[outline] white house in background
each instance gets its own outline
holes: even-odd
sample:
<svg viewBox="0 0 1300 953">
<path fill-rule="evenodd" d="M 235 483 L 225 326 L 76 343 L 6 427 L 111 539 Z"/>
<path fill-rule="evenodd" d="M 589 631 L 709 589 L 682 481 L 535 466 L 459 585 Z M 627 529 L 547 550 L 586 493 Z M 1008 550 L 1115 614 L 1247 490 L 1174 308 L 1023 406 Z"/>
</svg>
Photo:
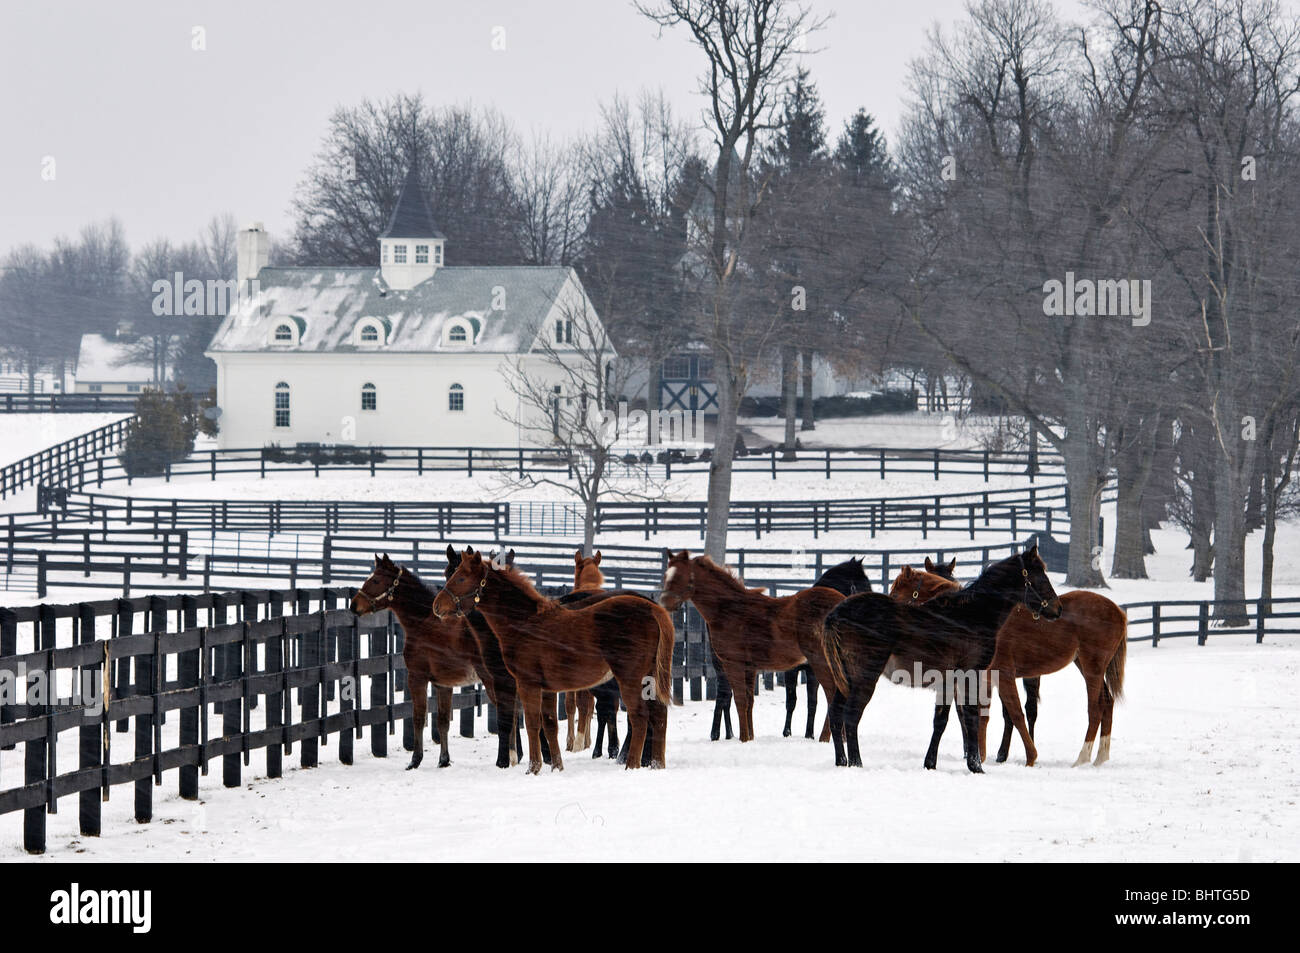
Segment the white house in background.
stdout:
<svg viewBox="0 0 1300 953">
<path fill-rule="evenodd" d="M 84 334 L 80 341 L 75 373 L 75 394 L 136 394 L 154 385 L 154 369 L 151 364 L 140 363 L 132 358 L 129 345 L 122 340 L 97 334 Z"/>
<path fill-rule="evenodd" d="M 377 267 L 268 267 L 268 238 L 259 223 L 239 232 L 237 276 L 242 300 L 223 320 L 206 352 L 218 367 L 219 444 L 224 447 L 290 446 L 300 443 L 371 445 L 512 447 L 539 443 L 547 435 L 546 415 L 524 406 L 508 385 L 505 371 L 513 364 L 533 380 L 554 380 L 561 400 L 580 399 L 566 392 L 555 355 L 574 345 L 573 315 L 585 313 L 588 321 L 598 321 L 575 272 L 569 267 L 533 266 L 481 267 L 444 265 L 446 238 L 438 229 L 412 168 L 376 252 Z"/>
</svg>

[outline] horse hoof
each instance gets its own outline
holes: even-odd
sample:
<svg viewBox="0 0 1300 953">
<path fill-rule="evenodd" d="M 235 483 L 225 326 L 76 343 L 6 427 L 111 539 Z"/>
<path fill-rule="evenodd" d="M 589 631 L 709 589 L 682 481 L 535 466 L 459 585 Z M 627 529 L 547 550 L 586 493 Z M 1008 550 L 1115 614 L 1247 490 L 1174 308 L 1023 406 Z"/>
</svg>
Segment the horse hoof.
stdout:
<svg viewBox="0 0 1300 953">
<path fill-rule="evenodd" d="M 1008 760 L 1008 755 L 1003 753 L 999 753 L 996 758 L 996 763 L 1004 763 Z"/>
<path fill-rule="evenodd" d="M 406 770 L 413 770 L 418 768 L 421 763 L 417 760 L 413 760 L 406 766 Z"/>
<path fill-rule="evenodd" d="M 552 763 L 551 768 L 553 772 L 558 771 L 564 771 L 563 763 L 553 764 Z"/>
<path fill-rule="evenodd" d="M 530 763 L 527 774 L 532 775 L 540 775 L 541 765 L 540 763 Z"/>
<path fill-rule="evenodd" d="M 840 757 L 836 757 L 835 762 L 836 767 L 843 767 L 848 765 L 847 759 Z"/>
<path fill-rule="evenodd" d="M 923 765 L 926 770 L 936 770 L 937 766 L 937 760 L 928 757 L 924 760 Z"/>
<path fill-rule="evenodd" d="M 451 760 L 448 756 L 444 758 L 440 758 L 438 765 L 439 768 L 445 768 L 451 764 Z"/>
<path fill-rule="evenodd" d="M 788 727 L 783 730 L 782 737 L 790 737 L 792 733 Z"/>
<path fill-rule="evenodd" d="M 968 761 L 969 772 L 978 774 L 980 773 L 984 773 L 982 766 L 976 761 Z"/>
</svg>

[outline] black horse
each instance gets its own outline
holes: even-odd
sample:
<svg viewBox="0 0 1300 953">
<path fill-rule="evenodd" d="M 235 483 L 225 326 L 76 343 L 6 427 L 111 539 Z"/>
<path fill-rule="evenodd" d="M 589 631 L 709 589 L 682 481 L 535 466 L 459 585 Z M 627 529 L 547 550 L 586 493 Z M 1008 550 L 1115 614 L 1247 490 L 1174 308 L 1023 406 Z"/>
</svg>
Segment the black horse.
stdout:
<svg viewBox="0 0 1300 953">
<path fill-rule="evenodd" d="M 792 733 L 792 720 L 797 701 L 798 680 L 801 672 L 806 679 L 806 687 L 808 711 L 805 738 L 815 738 L 815 718 L 819 685 L 809 665 L 805 664 L 782 674 L 786 698 L 786 718 L 782 736 L 789 737 Z M 851 558 L 830 568 L 817 579 L 814 585 L 832 588 L 846 596 L 873 591 L 864 570 L 862 558 Z M 733 691 L 722 670 L 722 665 L 710 649 L 717 680 L 717 690 L 711 740 L 719 740 L 721 724 L 725 718 L 726 739 L 731 740 L 733 736 L 730 714 Z"/>
<path fill-rule="evenodd" d="M 836 683 L 830 714 L 836 765 L 861 766 L 857 725 L 892 654 L 916 660 L 925 670 L 925 677 L 938 679 L 946 698 L 956 697 L 967 765 L 971 772 L 982 773 L 978 739 L 981 678 L 993 658 L 997 632 L 1019 601 L 1036 616 L 1058 619 L 1062 608 L 1035 547 L 990 565 L 977 580 L 964 588 L 938 596 L 922 604 L 895 601 L 886 595 L 870 592 L 849 597 L 829 613 L 823 626 L 826 651 Z"/>
</svg>

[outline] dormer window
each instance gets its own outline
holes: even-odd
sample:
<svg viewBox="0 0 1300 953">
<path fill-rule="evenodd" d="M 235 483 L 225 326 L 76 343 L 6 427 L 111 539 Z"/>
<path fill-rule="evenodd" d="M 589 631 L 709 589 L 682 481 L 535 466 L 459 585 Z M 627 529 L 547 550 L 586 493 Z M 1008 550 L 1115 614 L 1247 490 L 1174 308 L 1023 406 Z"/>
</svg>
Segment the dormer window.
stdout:
<svg viewBox="0 0 1300 953">
<path fill-rule="evenodd" d="M 443 345 L 462 347 L 474 345 L 477 333 L 477 322 L 460 318 L 453 318 L 446 325 L 443 334 Z"/>
<path fill-rule="evenodd" d="M 466 342 L 467 338 L 466 332 L 463 326 L 458 325 L 451 328 L 448 335 L 450 343 L 458 343 L 462 344 Z"/>
<path fill-rule="evenodd" d="M 378 347 L 387 343 L 388 333 L 388 328 L 383 319 L 372 317 L 364 317 L 357 324 L 353 333 L 353 344 L 362 347 Z"/>
<path fill-rule="evenodd" d="M 393 247 L 395 264 L 405 264 L 407 261 L 407 246 L 404 244 L 395 244 Z"/>
<path fill-rule="evenodd" d="M 274 339 L 276 343 L 291 343 L 293 339 L 292 327 L 286 323 L 281 323 L 275 328 L 274 335 Z"/>
<path fill-rule="evenodd" d="M 415 244 L 415 262 L 418 264 L 427 264 L 429 260 L 429 245 L 425 244 Z"/>
</svg>

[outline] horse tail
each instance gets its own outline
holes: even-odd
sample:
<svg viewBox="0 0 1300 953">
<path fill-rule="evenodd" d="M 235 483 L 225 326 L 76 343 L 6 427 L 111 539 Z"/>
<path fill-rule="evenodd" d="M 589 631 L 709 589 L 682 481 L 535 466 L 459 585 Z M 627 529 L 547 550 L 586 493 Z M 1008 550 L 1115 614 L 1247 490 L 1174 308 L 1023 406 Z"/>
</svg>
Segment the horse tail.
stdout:
<svg viewBox="0 0 1300 953">
<path fill-rule="evenodd" d="M 835 686 L 841 695 L 848 696 L 849 692 L 849 686 L 845 673 L 842 659 L 839 626 L 828 618 L 823 626 L 823 640 L 825 652 Z"/>
<path fill-rule="evenodd" d="M 672 670 L 672 658 L 675 641 L 675 629 L 671 617 L 667 611 L 656 605 L 654 609 L 654 614 L 659 630 L 659 637 L 656 660 L 655 683 L 657 698 L 667 706 L 674 704 L 671 682 Z"/>
<path fill-rule="evenodd" d="M 1126 613 L 1120 609 L 1121 638 L 1117 649 L 1108 664 L 1104 679 L 1113 699 L 1118 700 L 1122 698 L 1124 677 L 1126 661 L 1127 631 L 1127 620 Z"/>
</svg>

